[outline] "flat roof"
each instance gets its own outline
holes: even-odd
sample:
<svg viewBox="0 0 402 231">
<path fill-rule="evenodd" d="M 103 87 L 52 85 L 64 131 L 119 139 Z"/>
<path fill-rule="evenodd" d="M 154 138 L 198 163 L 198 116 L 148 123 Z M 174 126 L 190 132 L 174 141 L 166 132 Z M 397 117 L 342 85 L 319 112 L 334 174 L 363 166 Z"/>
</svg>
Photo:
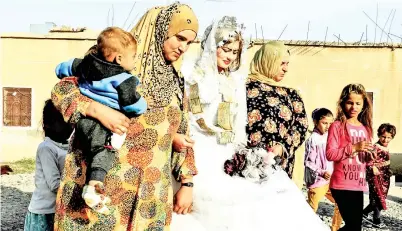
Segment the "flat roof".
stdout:
<svg viewBox="0 0 402 231">
<path fill-rule="evenodd" d="M 21 32 L 6 33 L 0 34 L 0 38 L 5 39 L 5 38 L 12 39 L 39 39 L 62 40 L 95 40 L 101 31 L 87 30 L 83 32 L 51 32 L 47 34 L 37 34 L 33 33 Z M 290 40 L 280 40 L 289 46 L 303 46 L 330 47 L 353 47 L 376 48 L 391 48 L 393 49 L 398 48 L 402 48 L 402 43 L 385 43 L 387 42 L 379 43 L 374 43 L 356 42 L 354 43 L 338 41 L 327 42 L 321 41 Z M 251 42 L 255 45 L 262 45 L 270 40 L 257 39 Z M 199 40 L 194 41 L 199 43 Z"/>
</svg>

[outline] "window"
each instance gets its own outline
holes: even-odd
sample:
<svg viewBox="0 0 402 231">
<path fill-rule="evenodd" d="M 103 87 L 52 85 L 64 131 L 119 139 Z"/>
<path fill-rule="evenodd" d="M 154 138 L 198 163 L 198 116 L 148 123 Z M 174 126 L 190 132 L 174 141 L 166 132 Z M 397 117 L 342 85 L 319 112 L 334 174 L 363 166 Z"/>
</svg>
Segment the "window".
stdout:
<svg viewBox="0 0 402 231">
<path fill-rule="evenodd" d="M 368 98 L 372 105 L 373 105 L 373 92 L 367 92 L 367 94 Z"/>
<path fill-rule="evenodd" d="M 374 116 L 374 107 L 373 102 L 374 104 L 374 100 L 373 96 L 374 98 L 374 93 L 372 92 L 367 92 L 368 99 L 371 103 L 372 107 L 372 116 Z"/>
<path fill-rule="evenodd" d="M 3 87 L 3 125 L 8 126 L 31 127 L 31 100 L 32 88 L 21 88 Z"/>
</svg>

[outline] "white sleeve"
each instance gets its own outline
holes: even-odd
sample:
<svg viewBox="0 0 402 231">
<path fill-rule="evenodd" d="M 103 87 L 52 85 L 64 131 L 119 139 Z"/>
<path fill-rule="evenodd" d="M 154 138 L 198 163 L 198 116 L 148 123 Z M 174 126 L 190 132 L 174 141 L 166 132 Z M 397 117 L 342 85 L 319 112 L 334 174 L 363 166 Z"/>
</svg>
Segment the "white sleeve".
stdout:
<svg viewBox="0 0 402 231">
<path fill-rule="evenodd" d="M 189 85 L 196 84 L 198 84 L 199 92 L 199 97 L 202 104 L 209 104 L 214 101 L 218 96 L 219 98 L 219 83 L 217 77 L 212 73 L 208 73 L 203 70 L 199 68 L 197 68 L 189 77 L 187 81 Z"/>
</svg>

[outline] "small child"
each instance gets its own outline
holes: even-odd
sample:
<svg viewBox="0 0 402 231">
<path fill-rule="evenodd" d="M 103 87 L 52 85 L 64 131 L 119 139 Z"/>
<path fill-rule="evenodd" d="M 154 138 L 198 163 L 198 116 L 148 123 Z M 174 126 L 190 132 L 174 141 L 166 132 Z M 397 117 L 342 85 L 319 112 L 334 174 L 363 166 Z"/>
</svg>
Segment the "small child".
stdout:
<svg viewBox="0 0 402 231">
<path fill-rule="evenodd" d="M 48 231 L 53 231 L 54 218 L 56 203 L 56 194 L 59 187 L 62 173 L 64 166 L 65 158 L 69 145 L 68 140 L 73 130 L 73 126 L 64 122 L 63 117 L 59 111 L 55 107 L 50 99 L 45 102 L 45 105 L 43 111 L 43 127 L 45 138 L 43 142 L 38 147 L 36 155 L 35 182 L 35 189 L 32 195 L 27 214 L 25 218 L 24 231 L 31 231 L 41 230 Z"/>
<path fill-rule="evenodd" d="M 334 169 L 331 177 L 330 184 L 331 193 L 335 200 L 345 224 L 340 230 L 344 231 L 349 230 L 358 231 L 362 229 L 363 209 L 363 192 L 367 190 L 367 185 L 365 177 L 366 170 L 366 163 L 372 160 L 373 156 L 370 152 L 374 146 L 371 144 L 372 136 L 372 106 L 363 85 L 359 84 L 348 84 L 342 91 L 340 98 L 338 102 L 336 119 L 329 129 L 326 150 L 327 159 L 334 162 Z"/>
<path fill-rule="evenodd" d="M 139 79 L 128 72 L 134 69 L 134 60 L 136 53 L 137 43 L 133 36 L 129 33 L 117 27 L 108 27 L 100 33 L 97 39 L 97 45 L 91 48 L 87 55 L 82 59 L 75 59 L 59 64 L 56 68 L 56 75 L 60 78 L 71 76 L 78 77 L 79 87 L 82 94 L 97 101 L 117 110 L 123 111 L 127 117 L 136 117 L 144 113 L 147 107 L 146 101 L 139 94 L 136 89 L 139 84 Z M 105 214 L 110 213 L 105 205 L 110 199 L 103 196 L 103 184 L 106 174 L 112 167 L 115 157 L 116 150 L 120 149 L 125 139 L 125 134 L 121 137 L 106 129 L 101 123 L 94 119 L 88 117 L 79 120 L 76 128 L 75 135 L 77 139 L 84 144 L 84 153 L 90 165 L 87 180 L 88 185 L 85 186 L 82 195 L 87 205 L 98 212 Z"/>
<path fill-rule="evenodd" d="M 380 216 L 381 210 L 387 210 L 386 200 L 390 184 L 391 171 L 390 170 L 390 157 L 388 147 L 389 142 L 393 139 L 396 134 L 396 126 L 386 123 L 381 125 L 378 129 L 377 134 L 379 139 L 375 145 L 376 158 L 373 162 L 367 165 L 366 174 L 366 178 L 368 182 L 369 186 L 369 194 L 370 202 L 368 206 L 363 210 L 363 218 L 367 221 L 371 223 L 373 227 L 381 229 L 388 228 L 381 221 Z M 368 214 L 374 211 L 374 215 L 372 221 L 369 219 Z"/>
<path fill-rule="evenodd" d="M 325 152 L 326 152 L 326 146 L 328 134 L 328 130 L 333 121 L 333 115 L 331 111 L 325 108 L 318 108 L 313 111 L 312 116 L 315 125 L 313 133 L 306 142 L 305 147 L 305 177 L 306 185 L 308 188 L 308 203 L 316 213 L 320 202 L 320 201 L 325 195 L 331 202 L 336 203 L 329 189 L 329 182 L 333 169 L 333 163 L 327 160 Z M 332 218 L 332 225 L 331 230 L 335 231 L 339 229 L 342 222 L 342 218 L 337 205 L 335 205 L 334 214 Z"/>
</svg>

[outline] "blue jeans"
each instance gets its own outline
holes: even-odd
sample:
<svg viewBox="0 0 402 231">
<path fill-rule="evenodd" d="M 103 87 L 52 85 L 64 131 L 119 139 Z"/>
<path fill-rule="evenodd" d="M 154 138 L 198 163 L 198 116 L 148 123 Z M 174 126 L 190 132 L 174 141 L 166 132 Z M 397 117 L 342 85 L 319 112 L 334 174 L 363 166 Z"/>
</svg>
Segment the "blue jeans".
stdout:
<svg viewBox="0 0 402 231">
<path fill-rule="evenodd" d="M 28 211 L 26 216 L 25 218 L 24 227 L 24 231 L 53 231 L 54 229 L 54 220 L 55 214 L 38 214 L 32 213 Z"/>
</svg>

